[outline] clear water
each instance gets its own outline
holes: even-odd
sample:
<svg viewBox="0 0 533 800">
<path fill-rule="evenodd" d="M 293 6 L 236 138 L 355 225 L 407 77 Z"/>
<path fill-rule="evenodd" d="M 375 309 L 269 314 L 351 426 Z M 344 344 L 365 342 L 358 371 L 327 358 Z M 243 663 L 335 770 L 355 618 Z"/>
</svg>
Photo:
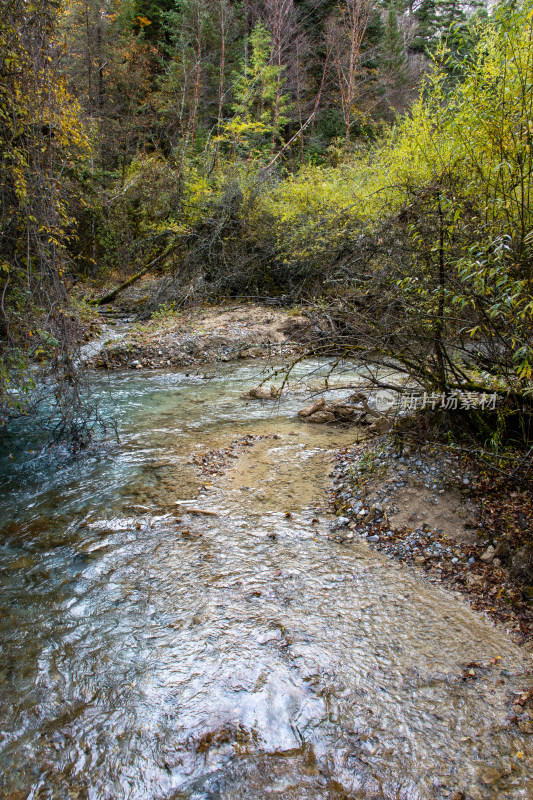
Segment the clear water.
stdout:
<svg viewBox="0 0 533 800">
<path fill-rule="evenodd" d="M 465 604 L 359 543 L 342 545 L 329 541 L 325 494 L 334 449 L 352 442 L 357 432 L 304 424 L 294 414 L 306 401 L 297 392 L 279 403 L 243 402 L 239 393 L 258 382 L 258 367 L 227 367 L 211 377 L 132 372 L 97 378 L 96 392 L 119 421 L 121 438 L 83 460 L 71 461 L 59 451 L 46 455 L 16 449 L 16 440 L 1 461 L 0 614 L 0 798 L 155 799 L 341 799 L 533 798 L 533 743 L 508 723 L 511 695 L 531 683 L 531 658 Z M 221 446 L 247 434 L 258 436 L 221 479 L 200 473 L 192 461 L 193 454 Z M 478 661 L 474 676 L 463 680 L 468 663 Z"/>
</svg>

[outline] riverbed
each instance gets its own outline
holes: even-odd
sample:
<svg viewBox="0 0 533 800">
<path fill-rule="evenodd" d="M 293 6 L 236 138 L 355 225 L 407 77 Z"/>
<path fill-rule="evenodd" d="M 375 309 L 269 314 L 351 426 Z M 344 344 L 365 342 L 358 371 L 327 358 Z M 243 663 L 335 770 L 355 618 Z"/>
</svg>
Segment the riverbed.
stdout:
<svg viewBox="0 0 533 800">
<path fill-rule="evenodd" d="M 111 439 L 83 459 L 71 460 L 67 454 L 12 449 L 2 460 L 0 566 L 1 797 L 6 798 L 77 798 L 95 800 L 319 799 L 406 800 L 533 798 L 533 743 L 509 723 L 512 698 L 531 682 L 531 656 L 463 602 L 359 542 L 337 543 L 327 537 L 333 520 L 326 505 L 334 451 L 364 434 L 352 428 L 312 426 L 296 418 L 305 402 L 305 380 L 313 386 L 329 365 L 308 361 L 295 368 L 293 390 L 279 401 L 247 402 L 240 395 L 262 378 L 260 365 L 220 366 L 195 376 L 179 372 L 116 372 L 95 378 L 95 396 L 118 423 L 120 441 Z M 229 468 L 218 475 L 198 468 L 198 454 L 230 450 Z M 341 378 L 357 382 L 357 370 Z"/>
</svg>

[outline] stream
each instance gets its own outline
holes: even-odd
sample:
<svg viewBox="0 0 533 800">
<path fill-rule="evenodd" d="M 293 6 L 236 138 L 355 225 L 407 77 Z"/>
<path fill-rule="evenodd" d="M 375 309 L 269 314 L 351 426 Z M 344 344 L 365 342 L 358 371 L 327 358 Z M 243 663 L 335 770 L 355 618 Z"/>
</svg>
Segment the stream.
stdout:
<svg viewBox="0 0 533 800">
<path fill-rule="evenodd" d="M 222 366 L 207 375 L 134 371 L 96 375 L 94 393 L 119 422 L 120 442 L 110 441 L 84 458 L 72 461 L 66 453 L 12 449 L 0 458 L 0 688 L 0 799 L 75 798 L 82 800 L 379 800 L 477 800 L 533 798 L 533 741 L 509 722 L 512 696 L 531 684 L 532 657 L 459 599 L 371 549 L 364 540 L 340 545 L 326 538 L 333 520 L 327 511 L 327 489 L 335 451 L 357 439 L 357 430 L 305 424 L 295 414 L 309 399 L 302 391 L 289 392 L 280 402 L 245 402 L 239 394 L 260 381 L 260 365 Z M 235 443 L 237 456 L 221 477 L 201 472 L 193 456 Z M 293 378 L 316 380 L 329 365 L 308 361 L 297 366 Z"/>
</svg>

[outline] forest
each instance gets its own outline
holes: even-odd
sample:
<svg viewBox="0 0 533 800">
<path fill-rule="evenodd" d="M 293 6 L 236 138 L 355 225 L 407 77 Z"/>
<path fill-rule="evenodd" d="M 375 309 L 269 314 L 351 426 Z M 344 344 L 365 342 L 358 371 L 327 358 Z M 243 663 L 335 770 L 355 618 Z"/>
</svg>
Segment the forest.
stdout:
<svg viewBox="0 0 533 800">
<path fill-rule="evenodd" d="M 251 298 L 282 304 L 303 304 L 328 321 L 329 330 L 312 342 L 315 353 L 337 352 L 374 363 L 393 363 L 427 393 L 488 392 L 499 396 L 497 412 L 474 421 L 485 443 L 493 447 L 509 433 L 524 445 L 530 440 L 532 352 L 533 5 L 527 0 L 494 5 L 448 0 L 373 2 L 366 0 L 71 0 L 8 0 L 0 24 L 0 137 L 2 141 L 0 227 L 1 312 L 0 401 L 2 429 L 37 405 L 39 375 L 45 374 L 62 436 L 84 439 L 95 421 L 84 397 L 84 371 L 77 357 L 85 326 L 109 291 L 146 273 L 160 276 L 160 290 L 144 302 L 145 317 L 217 298 Z"/>
<path fill-rule="evenodd" d="M 0 19 L 0 800 L 533 800 L 533 0 L 2 0 Z"/>
</svg>

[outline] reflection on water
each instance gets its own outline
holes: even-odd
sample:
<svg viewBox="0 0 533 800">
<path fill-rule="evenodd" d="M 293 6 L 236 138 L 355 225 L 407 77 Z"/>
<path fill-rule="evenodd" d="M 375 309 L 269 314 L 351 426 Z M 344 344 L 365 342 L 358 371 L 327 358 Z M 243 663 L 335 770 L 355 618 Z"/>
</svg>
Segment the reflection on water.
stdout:
<svg viewBox="0 0 533 800">
<path fill-rule="evenodd" d="M 360 543 L 345 546 L 328 541 L 324 496 L 332 449 L 354 440 L 354 431 L 313 427 L 294 418 L 303 399 L 290 395 L 278 405 L 240 401 L 239 392 L 257 381 L 257 368 L 238 367 L 208 379 L 174 374 L 118 374 L 100 381 L 103 402 L 114 405 L 121 424 L 121 441 L 77 464 L 22 453 L 5 463 L 2 499 L 0 659 L 1 798 L 205 799 L 406 798 L 533 798 L 533 746 L 508 723 L 509 699 L 526 684 L 530 659 L 460 601 L 427 584 Z M 191 454 L 226 444 L 247 433 L 280 437 L 255 439 L 220 481 L 198 473 Z M 475 676 L 464 680 L 464 665 L 476 661 Z"/>
</svg>

